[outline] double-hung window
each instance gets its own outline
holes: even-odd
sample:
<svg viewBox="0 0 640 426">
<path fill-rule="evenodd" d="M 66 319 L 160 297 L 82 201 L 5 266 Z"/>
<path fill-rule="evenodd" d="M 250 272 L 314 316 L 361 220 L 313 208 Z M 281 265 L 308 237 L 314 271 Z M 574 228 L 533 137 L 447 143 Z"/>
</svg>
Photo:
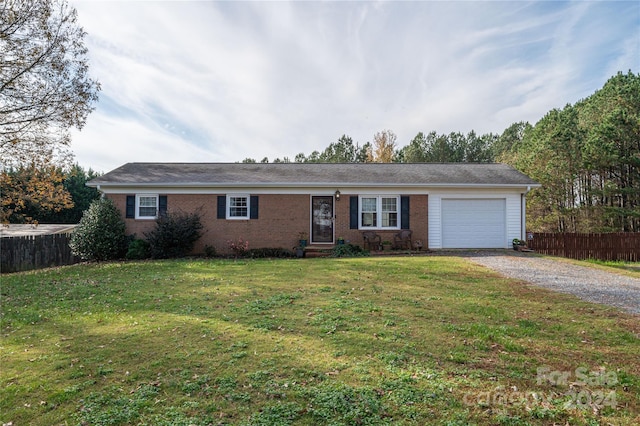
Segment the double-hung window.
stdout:
<svg viewBox="0 0 640 426">
<path fill-rule="evenodd" d="M 159 199 L 158 195 L 150 194 L 137 194 L 136 197 L 136 219 L 155 219 L 158 214 L 158 205 Z"/>
<path fill-rule="evenodd" d="M 361 196 L 359 205 L 360 207 L 360 228 L 387 229 L 399 229 L 399 197 L 395 196 Z"/>
<path fill-rule="evenodd" d="M 381 209 L 381 220 L 380 227 L 385 228 L 398 228 L 398 197 L 380 197 Z"/>
<path fill-rule="evenodd" d="M 250 219 L 250 197 L 247 195 L 227 195 L 227 219 Z"/>
<path fill-rule="evenodd" d="M 377 198 L 375 197 L 362 197 L 360 201 L 360 205 L 361 211 L 360 215 L 361 219 L 361 227 L 378 227 L 377 220 L 378 217 L 377 212 L 378 211 Z"/>
</svg>

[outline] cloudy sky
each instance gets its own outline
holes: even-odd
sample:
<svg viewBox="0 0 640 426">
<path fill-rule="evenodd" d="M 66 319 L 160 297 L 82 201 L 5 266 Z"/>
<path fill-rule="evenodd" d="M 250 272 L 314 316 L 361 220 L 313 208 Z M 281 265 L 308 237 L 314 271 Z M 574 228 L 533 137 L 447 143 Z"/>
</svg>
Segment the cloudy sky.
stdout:
<svg viewBox="0 0 640 426">
<path fill-rule="evenodd" d="M 593 93 L 618 71 L 640 72 L 640 3 L 636 1 L 456 1 L 368 2 L 364 1 L 246 2 L 180 1 L 116 1 L 72 0 L 87 35 L 91 74 L 103 84 L 99 102 L 81 132 L 74 132 L 72 148 L 80 165 L 104 172 L 130 161 L 236 162 L 246 158 L 284 158 L 323 149 L 345 133 L 361 144 L 372 140 L 375 133 L 388 128 L 397 134 L 399 147 L 406 145 L 419 131 L 499 133 L 516 121 L 536 122 L 551 109 L 573 103 Z"/>
</svg>

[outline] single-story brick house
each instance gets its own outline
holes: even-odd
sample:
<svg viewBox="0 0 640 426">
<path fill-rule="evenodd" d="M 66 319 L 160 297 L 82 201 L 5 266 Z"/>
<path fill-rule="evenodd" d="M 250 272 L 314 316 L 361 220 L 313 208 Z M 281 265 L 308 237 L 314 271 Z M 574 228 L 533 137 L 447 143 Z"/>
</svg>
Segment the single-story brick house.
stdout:
<svg viewBox="0 0 640 426">
<path fill-rule="evenodd" d="M 525 239 L 525 196 L 529 190 L 540 185 L 508 165 L 455 163 L 441 164 L 374 163 L 328 164 L 304 163 L 128 163 L 87 183 L 114 201 L 125 217 L 127 232 L 141 237 L 154 226 L 154 220 L 160 212 L 174 210 L 200 213 L 205 233 L 196 245 L 195 252 L 201 252 L 206 245 L 215 247 L 218 252 L 228 252 L 227 241 L 240 238 L 248 240 L 251 248 L 290 248 L 296 245 L 301 233 L 307 234 L 311 246 L 333 246 L 339 237 L 357 245 L 363 243 L 363 232 L 373 230 L 385 240 L 391 240 L 400 230 L 411 229 L 413 242 L 420 240 L 425 248 L 509 248 L 513 238 Z"/>
</svg>

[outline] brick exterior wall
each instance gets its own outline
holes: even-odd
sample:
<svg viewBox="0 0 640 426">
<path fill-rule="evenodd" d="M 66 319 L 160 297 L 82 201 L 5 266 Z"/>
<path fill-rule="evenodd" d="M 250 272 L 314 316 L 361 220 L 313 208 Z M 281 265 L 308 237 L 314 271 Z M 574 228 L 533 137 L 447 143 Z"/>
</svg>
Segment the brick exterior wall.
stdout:
<svg viewBox="0 0 640 426">
<path fill-rule="evenodd" d="M 420 240 L 423 245 L 423 250 L 427 250 L 428 240 L 428 195 L 410 195 L 410 229 L 413 231 L 412 236 L 413 241 Z M 335 202 L 335 211 L 336 215 L 335 228 L 335 232 L 336 238 L 341 237 L 353 244 L 363 246 L 362 230 L 354 229 L 350 229 L 350 210 L 349 197 L 359 195 L 357 194 L 342 194 L 340 201 Z M 399 230 L 375 230 L 376 233 L 381 236 L 382 241 L 387 240 L 393 242 L 394 236 Z"/>
<path fill-rule="evenodd" d="M 297 244 L 300 232 L 310 233 L 311 195 L 291 195 L 265 194 L 259 195 L 259 206 L 258 219 L 242 220 L 217 219 L 217 196 L 226 194 L 168 194 L 167 199 L 168 211 L 200 212 L 203 225 L 203 235 L 194 248 L 194 253 L 202 253 L 205 246 L 213 246 L 218 253 L 229 253 L 227 241 L 240 238 L 249 241 L 249 248 L 281 248 L 290 249 Z M 428 195 L 411 195 L 410 200 L 410 227 L 413 232 L 413 241 L 422 240 L 423 249 L 427 249 L 428 235 Z M 342 194 L 341 199 L 334 202 L 335 223 L 335 239 L 342 237 L 354 244 L 363 245 L 362 230 L 350 229 L 349 194 Z M 139 238 L 144 238 L 144 234 L 154 228 L 155 224 L 154 220 L 140 219 L 125 219 L 127 235 L 135 234 Z M 125 217 L 126 205 L 126 196 L 135 194 L 107 194 Z M 388 231 L 376 230 L 382 239 L 393 241 L 393 237 L 397 230 Z"/>
</svg>

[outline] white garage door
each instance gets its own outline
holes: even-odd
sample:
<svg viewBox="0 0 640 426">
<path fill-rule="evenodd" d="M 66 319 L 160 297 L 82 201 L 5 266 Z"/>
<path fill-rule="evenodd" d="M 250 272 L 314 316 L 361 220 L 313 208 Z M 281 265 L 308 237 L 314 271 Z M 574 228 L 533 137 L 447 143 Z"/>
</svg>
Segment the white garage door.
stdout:
<svg viewBox="0 0 640 426">
<path fill-rule="evenodd" d="M 505 209 L 506 199 L 442 199 L 442 248 L 504 248 L 506 244 L 506 227 L 505 222 L 506 218 Z"/>
</svg>

